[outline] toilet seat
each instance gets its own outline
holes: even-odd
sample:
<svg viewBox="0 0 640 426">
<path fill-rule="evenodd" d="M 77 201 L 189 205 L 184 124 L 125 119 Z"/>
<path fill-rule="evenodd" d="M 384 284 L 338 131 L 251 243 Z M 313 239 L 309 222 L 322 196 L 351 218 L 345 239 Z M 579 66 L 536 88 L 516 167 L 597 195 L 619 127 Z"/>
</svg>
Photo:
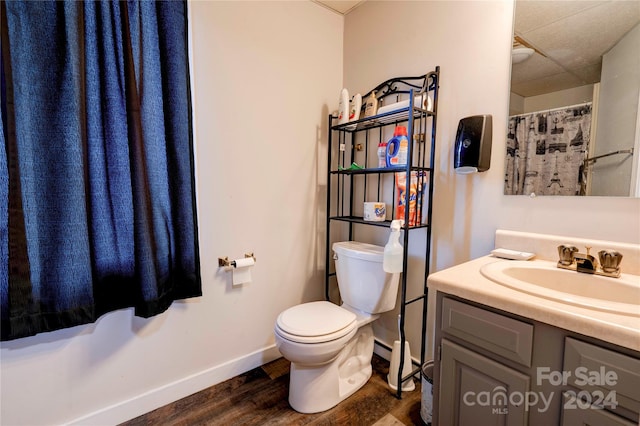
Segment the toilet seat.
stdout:
<svg viewBox="0 0 640 426">
<path fill-rule="evenodd" d="M 282 312 L 278 317 L 276 323 L 276 332 L 284 338 L 291 341 L 301 343 L 321 343 L 339 339 L 352 332 L 357 326 L 357 318 L 355 314 L 330 302 L 322 301 L 301 304 L 290 308 Z"/>
</svg>

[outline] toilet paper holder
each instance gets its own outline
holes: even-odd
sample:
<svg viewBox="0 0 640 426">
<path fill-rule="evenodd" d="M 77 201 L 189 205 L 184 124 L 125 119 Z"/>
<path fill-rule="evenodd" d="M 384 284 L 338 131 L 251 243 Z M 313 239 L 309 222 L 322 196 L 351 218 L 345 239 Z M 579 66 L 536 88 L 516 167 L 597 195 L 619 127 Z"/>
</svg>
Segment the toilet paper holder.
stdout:
<svg viewBox="0 0 640 426">
<path fill-rule="evenodd" d="M 235 268 L 236 266 L 236 261 L 234 260 L 229 260 L 229 256 L 227 256 L 223 258 L 218 258 L 218 261 L 219 267 L 231 267 Z M 256 258 L 253 253 L 245 253 L 244 258 L 253 258 L 254 262 L 256 261 Z"/>
</svg>

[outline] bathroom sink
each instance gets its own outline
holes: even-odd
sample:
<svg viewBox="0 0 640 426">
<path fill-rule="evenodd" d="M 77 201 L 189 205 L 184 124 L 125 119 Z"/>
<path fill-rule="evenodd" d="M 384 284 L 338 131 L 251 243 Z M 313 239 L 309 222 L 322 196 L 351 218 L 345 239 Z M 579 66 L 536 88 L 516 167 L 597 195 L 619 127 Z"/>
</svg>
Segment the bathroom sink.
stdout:
<svg viewBox="0 0 640 426">
<path fill-rule="evenodd" d="M 586 274 L 557 268 L 554 262 L 538 261 L 526 262 L 502 260 L 481 266 L 480 272 L 483 276 L 501 285 L 536 296 L 597 310 L 632 316 L 640 317 L 640 277 L 623 273 L 620 278 L 615 278 Z"/>
</svg>

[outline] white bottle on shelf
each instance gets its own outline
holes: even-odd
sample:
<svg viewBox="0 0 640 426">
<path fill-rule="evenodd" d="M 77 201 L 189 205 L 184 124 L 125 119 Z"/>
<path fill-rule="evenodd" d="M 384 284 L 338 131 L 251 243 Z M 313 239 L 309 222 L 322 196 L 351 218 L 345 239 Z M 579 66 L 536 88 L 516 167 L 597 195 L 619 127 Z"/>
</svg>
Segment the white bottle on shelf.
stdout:
<svg viewBox="0 0 640 426">
<path fill-rule="evenodd" d="M 348 122 L 349 118 L 349 93 L 347 89 L 343 88 L 341 92 L 339 100 L 338 113 L 338 124 L 343 124 Z"/>
<path fill-rule="evenodd" d="M 362 97 L 360 93 L 357 93 L 351 101 L 349 108 L 349 117 L 348 122 L 357 121 L 360 117 L 361 110 L 362 104 Z M 347 126 L 347 130 L 354 130 L 357 126 L 355 123 L 354 125 Z"/>
<path fill-rule="evenodd" d="M 364 117 L 370 117 L 376 115 L 378 106 L 378 101 L 375 95 L 375 91 L 372 91 L 371 95 L 366 99 L 365 104 L 365 110 Z"/>
<path fill-rule="evenodd" d="M 386 161 L 387 162 L 386 156 L 387 148 L 387 142 L 383 140 L 379 142 L 377 154 L 378 160 L 378 166 L 379 168 L 383 168 L 387 167 Z"/>
<path fill-rule="evenodd" d="M 404 220 L 393 220 L 390 227 L 391 230 L 388 242 L 384 248 L 383 261 L 383 270 L 388 273 L 401 273 L 403 270 L 403 248 L 399 240 L 400 234 L 400 230 L 403 224 Z"/>
</svg>

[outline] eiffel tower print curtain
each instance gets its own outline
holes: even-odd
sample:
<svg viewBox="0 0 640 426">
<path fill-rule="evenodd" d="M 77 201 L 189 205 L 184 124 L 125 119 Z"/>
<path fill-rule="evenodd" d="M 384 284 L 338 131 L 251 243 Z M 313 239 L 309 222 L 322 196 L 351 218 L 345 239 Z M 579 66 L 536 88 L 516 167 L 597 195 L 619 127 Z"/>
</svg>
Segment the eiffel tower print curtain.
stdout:
<svg viewBox="0 0 640 426">
<path fill-rule="evenodd" d="M 592 102 L 555 109 L 513 116 L 510 117 L 507 138 L 506 168 L 504 194 L 509 195 L 585 195 L 586 177 L 585 161 L 588 155 L 592 115 Z"/>
</svg>

